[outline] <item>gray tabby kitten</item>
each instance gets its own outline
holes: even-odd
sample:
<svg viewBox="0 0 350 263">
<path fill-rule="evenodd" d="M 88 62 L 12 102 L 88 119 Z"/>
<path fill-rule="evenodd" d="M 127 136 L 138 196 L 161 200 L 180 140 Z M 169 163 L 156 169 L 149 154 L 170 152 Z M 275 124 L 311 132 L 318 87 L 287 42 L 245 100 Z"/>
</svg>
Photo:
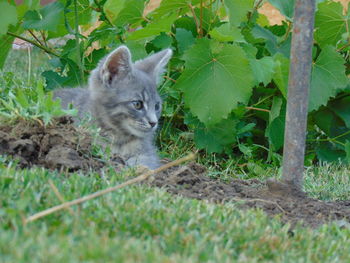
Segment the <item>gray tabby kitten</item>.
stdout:
<svg viewBox="0 0 350 263">
<path fill-rule="evenodd" d="M 132 63 L 129 49 L 125 46 L 120 46 L 99 62 L 97 68 L 92 71 L 89 80 L 89 88 L 60 89 L 55 92 L 54 96 L 61 99 L 62 106 L 66 107 L 71 103 L 78 109 L 79 117 L 83 117 L 85 113 L 89 112 L 100 127 L 104 135 L 111 140 L 111 148 L 113 153 L 119 155 L 125 159 L 128 165 L 132 166 L 137 165 L 143 165 L 152 169 L 157 168 L 160 164 L 153 141 L 158 122 L 161 112 L 161 107 L 162 101 L 156 89 L 158 80 L 164 70 L 172 54 L 171 50 L 167 49 L 152 55 L 143 60 Z"/>
</svg>

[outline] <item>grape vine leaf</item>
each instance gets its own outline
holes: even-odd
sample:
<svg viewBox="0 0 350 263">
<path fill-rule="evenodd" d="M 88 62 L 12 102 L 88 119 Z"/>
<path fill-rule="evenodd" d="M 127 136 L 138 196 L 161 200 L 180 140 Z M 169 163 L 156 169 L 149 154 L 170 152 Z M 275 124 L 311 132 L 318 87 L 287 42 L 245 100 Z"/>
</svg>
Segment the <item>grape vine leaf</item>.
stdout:
<svg viewBox="0 0 350 263">
<path fill-rule="evenodd" d="M 205 149 L 209 153 L 215 153 L 213 152 L 219 153 L 223 152 L 226 146 L 233 144 L 236 140 L 236 127 L 238 120 L 231 118 L 227 118 L 229 119 L 224 119 L 212 127 L 207 128 L 204 124 L 200 123 L 197 126 L 194 133 L 194 139 L 196 146 L 200 149 Z"/>
<path fill-rule="evenodd" d="M 6 2 L 0 2 L 0 9 L 2 14 L 0 17 L 0 36 L 6 33 L 9 25 L 15 25 L 17 22 L 17 16 L 16 7 L 12 5 L 11 5 L 5 1 Z"/>
<path fill-rule="evenodd" d="M 110 21 L 114 21 L 114 19 L 116 19 L 119 13 L 124 7 L 126 0 L 107 0 L 103 6 L 104 11 Z"/>
<path fill-rule="evenodd" d="M 241 22 L 247 21 L 247 13 L 251 10 L 253 9 L 255 0 L 224 0 L 224 3 L 226 7 L 228 12 L 229 20 L 232 26 L 239 26 Z"/>
<path fill-rule="evenodd" d="M 122 26 L 126 24 L 132 24 L 137 22 L 143 19 L 144 1 L 142 0 L 130 0 L 125 2 L 123 9 L 121 9 L 114 21 L 115 26 Z"/>
<path fill-rule="evenodd" d="M 323 107 L 317 111 L 312 115 L 314 123 L 318 126 L 318 128 L 322 130 L 327 136 L 331 136 L 331 128 L 335 126 L 333 125 L 336 125 L 335 121 L 336 117 L 334 113 L 328 108 L 327 107 Z"/>
<path fill-rule="evenodd" d="M 344 97 L 346 98 L 338 99 L 330 104 L 329 107 L 342 119 L 347 127 L 350 128 L 350 106 L 349 108 L 350 102 L 350 97 Z"/>
<path fill-rule="evenodd" d="M 5 35 L 0 37 L 0 50 L 1 48 L 0 57 L 0 69 L 2 69 L 4 65 L 8 54 L 11 49 L 14 38 L 14 37 L 7 35 Z"/>
<path fill-rule="evenodd" d="M 202 122 L 208 126 L 215 124 L 226 118 L 231 111 L 236 108 L 238 102 L 246 103 L 252 94 L 253 80 L 253 75 L 247 58 L 242 48 L 238 46 L 229 44 L 220 44 L 214 40 L 204 39 L 198 39 L 196 43 L 188 50 L 185 53 L 183 57 L 185 61 L 185 69 L 180 77 L 177 81 L 174 88 L 181 89 L 184 93 L 184 99 L 186 104 L 194 115 L 198 117 Z"/>
<path fill-rule="evenodd" d="M 284 97 L 287 98 L 288 77 L 289 73 L 289 68 L 290 60 L 278 52 L 273 58 L 274 58 L 276 67 L 275 68 L 275 73 L 274 71 L 273 79 L 279 89 Z"/>
<path fill-rule="evenodd" d="M 268 56 L 258 59 L 253 58 L 249 59 L 253 74 L 255 78 L 255 85 L 257 85 L 262 82 L 265 86 L 270 83 L 275 72 L 276 64 L 273 58 Z"/>
<path fill-rule="evenodd" d="M 267 50 L 271 53 L 269 54 L 273 55 L 277 53 L 282 53 L 284 56 L 289 57 L 290 52 L 291 38 L 289 37 L 286 39 L 277 37 L 274 33 L 269 30 L 258 25 L 255 25 L 252 30 L 252 35 L 257 39 L 261 39 L 265 40 Z"/>
<path fill-rule="evenodd" d="M 177 17 L 177 14 L 173 14 L 165 18 L 162 18 L 161 21 L 153 21 L 145 26 L 144 28 L 137 30 L 130 34 L 127 38 L 129 40 L 135 40 L 147 38 L 157 35 L 162 32 L 169 32 L 171 28 L 172 25 Z"/>
<path fill-rule="evenodd" d="M 240 42 L 246 42 L 243 36 L 240 31 L 237 27 L 230 26 L 230 24 L 229 23 L 225 23 L 216 28 L 215 28 L 209 32 L 210 36 L 215 39 L 219 41 L 225 42 L 229 41 Z"/>
<path fill-rule="evenodd" d="M 62 3 L 58 2 L 54 2 L 50 4 L 49 4 L 38 11 L 34 10 L 31 10 L 27 12 L 24 16 L 24 21 L 22 25 L 23 29 L 31 29 L 42 30 L 55 31 L 61 20 L 60 18 L 63 16 L 64 5 Z"/>
<path fill-rule="evenodd" d="M 344 16 L 343 13 L 343 7 L 340 2 L 336 2 L 326 1 L 318 5 L 318 10 L 315 16 L 315 27 L 316 29 L 315 34 L 315 38 L 318 43 L 322 48 L 327 45 L 335 45 L 342 38 L 342 34 L 347 33 L 347 28 L 350 23 L 350 15 Z"/>
<path fill-rule="evenodd" d="M 286 107 L 285 103 L 283 103 L 283 99 L 280 97 L 275 96 L 273 99 L 269 117 L 269 124 L 266 130 L 266 133 L 269 139 L 270 144 L 273 148 L 273 149 L 277 151 L 278 150 L 283 146 L 284 140 L 285 121 Z"/>
<path fill-rule="evenodd" d="M 169 48 L 171 46 L 172 42 L 172 38 L 168 35 L 164 33 L 162 33 L 159 35 L 154 39 L 151 42 L 156 48 L 161 50 L 162 49 Z"/>
<path fill-rule="evenodd" d="M 284 16 L 290 20 L 292 20 L 294 13 L 295 0 L 269 0 L 269 2 L 279 10 Z"/>
<path fill-rule="evenodd" d="M 336 51 L 334 47 L 330 46 L 325 46 L 322 50 L 319 56 L 313 66 L 310 92 L 309 101 L 309 111 L 316 110 L 322 105 L 326 105 L 329 99 L 337 94 L 341 90 L 346 88 L 347 84 L 349 84 L 349 80 L 345 73 L 345 61 L 341 55 Z"/>
<path fill-rule="evenodd" d="M 348 140 L 346 140 L 346 142 L 344 146 L 344 149 L 346 154 L 345 159 L 347 163 L 350 163 L 350 141 Z"/>
<path fill-rule="evenodd" d="M 176 31 L 175 38 L 177 42 L 178 46 L 179 52 L 182 53 L 186 50 L 195 42 L 195 38 L 193 36 L 192 32 L 182 28 L 177 28 Z"/>
<path fill-rule="evenodd" d="M 165 15 L 167 15 L 170 13 L 177 12 L 181 10 L 186 12 L 190 9 L 191 1 L 192 0 L 175 0 L 177 1 L 171 0 L 162 0 L 159 7 L 153 12 L 153 15 L 155 19 L 157 19 Z"/>
<path fill-rule="evenodd" d="M 344 160 L 344 159 L 346 155 L 343 150 L 342 150 L 338 148 L 333 144 L 332 144 L 329 142 L 321 142 L 316 148 L 316 153 L 319 160 L 324 161 L 330 162 L 339 161 L 337 162 Z"/>
</svg>

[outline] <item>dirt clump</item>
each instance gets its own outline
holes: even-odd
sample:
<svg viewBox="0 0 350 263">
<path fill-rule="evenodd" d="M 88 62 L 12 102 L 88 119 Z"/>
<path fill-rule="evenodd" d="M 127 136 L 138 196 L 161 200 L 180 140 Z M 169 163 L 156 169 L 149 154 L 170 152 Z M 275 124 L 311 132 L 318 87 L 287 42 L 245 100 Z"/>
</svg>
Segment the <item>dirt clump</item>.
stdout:
<svg viewBox="0 0 350 263">
<path fill-rule="evenodd" d="M 145 183 L 151 186 L 163 188 L 168 192 L 175 195 L 218 203 L 231 202 L 236 202 L 240 208 L 260 208 L 268 215 L 272 217 L 277 216 L 285 223 L 290 223 L 292 227 L 301 222 L 304 226 L 316 227 L 331 221 L 338 221 L 340 225 L 349 225 L 350 219 L 350 200 L 330 202 L 313 199 L 304 194 L 289 192 L 281 189 L 278 182 L 270 181 L 261 181 L 256 179 L 246 180 L 233 179 L 227 182 L 207 177 L 205 167 L 195 163 L 174 167 L 150 177 Z M 63 117 L 55 120 L 52 124 L 45 126 L 37 122 L 19 122 L 15 125 L 0 125 L 0 155 L 9 155 L 18 160 L 19 167 L 41 166 L 50 169 L 62 169 L 66 171 L 89 170 L 99 170 L 107 164 L 92 154 L 92 136 L 87 132 L 74 126 L 72 119 L 67 117 Z M 114 156 L 109 162 L 118 170 L 123 167 L 123 160 Z"/>
<path fill-rule="evenodd" d="M 203 200 L 207 200 L 218 203 L 229 202 L 237 202 L 241 208 L 258 208 L 263 210 L 267 215 L 272 217 L 277 216 L 285 223 L 290 223 L 293 228 L 297 223 L 301 223 L 305 226 L 316 227 L 331 221 L 337 221 L 342 225 L 347 222 L 350 222 L 350 200 L 346 201 L 337 201 L 331 202 L 323 201 L 307 197 L 307 195 L 298 194 L 294 195 L 290 194 L 285 194 L 268 188 L 266 182 L 256 179 L 244 180 L 234 179 L 229 182 L 225 182 L 215 179 L 210 178 L 205 175 L 205 167 L 195 163 L 192 163 L 186 166 L 175 167 L 149 178 L 147 183 L 152 186 L 165 188 L 167 192 L 185 197 Z"/>
<path fill-rule="evenodd" d="M 88 133 L 79 129 L 73 125 L 73 120 L 68 117 L 62 117 L 54 120 L 52 124 L 45 126 L 37 122 L 20 121 L 15 125 L 4 125 L 0 126 L 0 155 L 9 155 L 18 161 L 21 168 L 34 166 L 42 166 L 49 169 L 62 169 L 70 171 L 85 170 L 90 169 L 97 170 L 103 167 L 103 162 L 91 155 L 92 137 Z"/>
</svg>

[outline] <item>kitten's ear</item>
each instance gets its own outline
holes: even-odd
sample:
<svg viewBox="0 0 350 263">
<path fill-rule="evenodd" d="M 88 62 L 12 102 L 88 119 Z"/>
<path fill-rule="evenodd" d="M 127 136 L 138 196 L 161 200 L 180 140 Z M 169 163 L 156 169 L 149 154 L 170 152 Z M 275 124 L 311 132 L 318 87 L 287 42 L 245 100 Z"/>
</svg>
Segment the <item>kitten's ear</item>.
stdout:
<svg viewBox="0 0 350 263">
<path fill-rule="evenodd" d="M 103 62 L 101 70 L 101 75 L 103 80 L 109 83 L 116 77 L 121 78 L 125 77 L 132 70 L 132 66 L 131 55 L 129 49 L 125 46 L 120 46 L 108 55 L 104 62 Z"/>
<path fill-rule="evenodd" d="M 152 55 L 142 60 L 135 62 L 135 66 L 136 68 L 145 72 L 149 74 L 156 79 L 158 84 L 161 75 L 165 70 L 165 68 L 172 55 L 172 51 L 171 49 L 167 49 Z"/>
</svg>

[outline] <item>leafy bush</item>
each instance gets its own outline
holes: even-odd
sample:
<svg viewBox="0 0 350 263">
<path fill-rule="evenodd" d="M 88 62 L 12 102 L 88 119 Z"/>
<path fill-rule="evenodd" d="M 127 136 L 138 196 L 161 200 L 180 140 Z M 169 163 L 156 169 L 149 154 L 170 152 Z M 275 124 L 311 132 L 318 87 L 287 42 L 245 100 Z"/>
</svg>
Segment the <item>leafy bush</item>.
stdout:
<svg viewBox="0 0 350 263">
<path fill-rule="evenodd" d="M 147 6 L 148 1 L 140 0 L 60 0 L 44 7 L 39 6 L 38 1 L 25 1 L 21 6 L 0 2 L 0 6 L 9 16 L 1 16 L 0 31 L 3 52 L 0 56 L 0 67 L 4 64 L 5 59 L 14 37 L 25 33 L 23 38 L 42 49 L 52 57 L 50 61 L 53 70 L 42 72 L 49 90 L 62 86 L 85 84 L 87 74 L 95 67 L 98 60 L 118 45 L 125 44 L 131 49 L 135 60 L 142 58 L 149 53 L 170 47 L 174 52 L 165 81 L 159 90 L 165 99 L 164 108 L 164 123 L 171 123 L 172 127 L 185 132 L 193 132 L 194 140 L 198 148 L 229 155 L 242 154 L 247 158 L 265 158 L 276 161 L 283 145 L 291 35 L 294 1 L 269 0 L 286 18 L 282 25 L 269 25 L 267 18 L 257 12 L 263 0 L 163 0 L 157 9 L 150 11 Z M 350 37 L 349 32 L 350 16 L 343 14 L 343 6 L 338 2 L 319 0 L 316 13 L 312 76 L 309 105 L 308 142 L 307 161 L 321 160 L 332 161 L 339 160 L 350 161 L 350 120 L 349 58 Z M 51 44 L 50 39 L 67 36 L 72 35 L 62 46 Z M 168 125 L 164 125 L 163 133 L 167 131 Z"/>
</svg>

